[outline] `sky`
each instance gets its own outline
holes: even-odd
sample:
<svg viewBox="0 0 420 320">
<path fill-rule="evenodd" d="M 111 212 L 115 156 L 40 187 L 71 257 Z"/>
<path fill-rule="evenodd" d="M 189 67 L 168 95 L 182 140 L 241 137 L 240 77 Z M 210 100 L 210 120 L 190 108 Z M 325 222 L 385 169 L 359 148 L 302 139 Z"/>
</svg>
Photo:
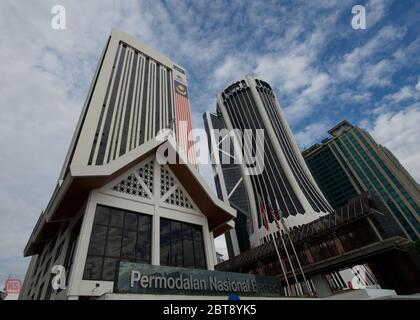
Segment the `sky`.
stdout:
<svg viewBox="0 0 420 320">
<path fill-rule="evenodd" d="M 1 0 L 0 5 L 0 183 L 0 286 L 9 275 L 23 279 L 28 261 L 23 258 L 23 249 L 41 211 L 45 208 L 54 188 L 101 52 L 113 27 L 124 31 L 169 57 L 187 70 L 190 100 L 194 127 L 203 127 L 202 112 L 215 110 L 215 95 L 230 83 L 250 74 L 269 82 L 274 89 L 299 145 L 303 149 L 327 137 L 327 130 L 344 119 L 369 131 L 376 140 L 390 149 L 419 183 L 420 179 L 420 23 L 420 3 L 414 0 L 394 1 L 389 0 L 291 1 L 180 1 L 103 1 L 29 1 Z M 55 30 L 51 27 L 52 7 L 59 4 L 66 8 L 66 30 Z M 366 30 L 354 30 L 351 25 L 353 7 L 356 3 L 366 7 Z M 200 171 L 211 185 L 211 169 L 203 166 Z M 220 251 L 225 252 L 222 238 L 215 243 Z"/>
</svg>

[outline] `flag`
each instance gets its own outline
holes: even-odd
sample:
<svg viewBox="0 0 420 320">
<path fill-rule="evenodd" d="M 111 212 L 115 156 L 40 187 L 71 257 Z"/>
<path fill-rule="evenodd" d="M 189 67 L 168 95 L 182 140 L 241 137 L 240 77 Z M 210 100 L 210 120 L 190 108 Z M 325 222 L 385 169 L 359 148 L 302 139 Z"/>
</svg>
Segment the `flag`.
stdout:
<svg viewBox="0 0 420 320">
<path fill-rule="evenodd" d="M 268 197 L 268 203 L 270 211 L 272 218 L 275 222 L 276 226 L 277 226 L 278 230 L 282 230 L 281 229 L 279 222 L 279 217 L 277 213 L 272 205 L 270 197 Z"/>
<path fill-rule="evenodd" d="M 277 199 L 275 200 L 276 202 L 276 206 L 279 213 L 280 219 L 281 222 L 284 229 L 287 234 L 289 230 L 289 227 L 288 227 L 284 218 L 281 210 L 278 203 Z"/>
<path fill-rule="evenodd" d="M 269 231 L 269 227 L 268 220 L 266 212 L 266 209 L 264 204 L 258 193 L 258 201 L 260 204 L 260 214 L 263 221 L 263 224 L 266 230 Z"/>
</svg>

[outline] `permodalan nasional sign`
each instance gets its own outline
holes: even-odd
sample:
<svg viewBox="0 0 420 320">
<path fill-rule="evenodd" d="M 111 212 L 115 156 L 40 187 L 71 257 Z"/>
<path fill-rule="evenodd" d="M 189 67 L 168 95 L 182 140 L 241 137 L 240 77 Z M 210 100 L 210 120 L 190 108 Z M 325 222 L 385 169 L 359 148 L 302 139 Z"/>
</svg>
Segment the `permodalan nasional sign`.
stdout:
<svg viewBox="0 0 420 320">
<path fill-rule="evenodd" d="M 180 294 L 203 295 L 226 295 L 230 293 L 236 293 L 241 295 L 260 296 L 279 296 L 283 295 L 283 289 L 278 279 L 274 277 L 257 275 L 203 270 L 161 266 L 127 262 L 122 261 L 119 265 L 118 279 L 115 283 L 115 288 L 114 292 L 123 293 L 152 294 Z"/>
</svg>

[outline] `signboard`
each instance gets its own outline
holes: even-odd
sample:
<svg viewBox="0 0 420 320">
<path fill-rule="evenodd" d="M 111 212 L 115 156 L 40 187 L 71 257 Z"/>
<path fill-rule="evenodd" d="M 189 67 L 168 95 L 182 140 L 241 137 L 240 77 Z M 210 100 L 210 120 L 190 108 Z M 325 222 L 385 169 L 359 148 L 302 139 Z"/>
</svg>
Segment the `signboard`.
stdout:
<svg viewBox="0 0 420 320">
<path fill-rule="evenodd" d="M 21 281 L 18 279 L 12 279 L 10 278 L 6 280 L 5 285 L 5 290 L 7 294 L 17 294 L 20 292 L 21 288 Z"/>
<path fill-rule="evenodd" d="M 233 293 L 240 295 L 257 296 L 279 296 L 283 295 L 283 288 L 276 277 L 264 276 L 249 274 L 223 272 L 173 267 L 159 266 L 121 261 L 120 263 L 114 290 L 115 293 L 156 294 L 177 294 L 200 295 L 227 295 Z"/>
</svg>

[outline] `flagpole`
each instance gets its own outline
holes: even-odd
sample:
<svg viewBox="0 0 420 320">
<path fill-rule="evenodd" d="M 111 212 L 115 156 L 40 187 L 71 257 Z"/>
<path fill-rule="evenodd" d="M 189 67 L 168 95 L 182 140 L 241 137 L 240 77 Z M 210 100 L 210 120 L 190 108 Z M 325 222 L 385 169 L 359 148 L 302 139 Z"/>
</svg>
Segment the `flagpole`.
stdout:
<svg viewBox="0 0 420 320">
<path fill-rule="evenodd" d="M 289 228 L 288 227 L 284 221 L 283 216 L 281 211 L 280 211 L 281 217 L 280 215 L 280 220 L 285 230 L 291 244 L 292 249 L 296 257 L 297 262 L 301 272 L 304 281 L 308 287 L 309 292 L 312 296 L 313 294 L 312 287 L 306 278 L 301 265 L 300 260 L 298 256 L 291 237 L 289 232 Z M 277 198 L 276 201 L 276 205 L 278 208 L 279 211 L 280 209 L 278 203 Z"/>
<path fill-rule="evenodd" d="M 283 275 L 284 275 L 287 286 L 287 290 L 289 295 L 291 296 L 291 292 L 289 282 L 287 276 L 285 272 L 285 269 L 282 262 L 278 248 L 278 247 L 272 232 L 269 231 L 269 233 L 274 243 L 278 258 L 282 269 Z"/>
<path fill-rule="evenodd" d="M 300 262 L 300 260 L 297 255 L 293 242 L 287 229 L 286 227 L 286 232 L 291 243 L 292 248 L 297 260 L 298 264 L 300 270 L 305 283 L 307 284 L 309 292 L 312 296 L 313 293 L 312 288 L 308 280 L 307 280 Z"/>
<path fill-rule="evenodd" d="M 282 241 L 282 243 L 285 249 L 286 254 L 290 264 L 295 281 L 299 291 L 300 291 L 299 294 L 303 294 L 303 291 L 300 286 L 300 283 L 297 278 L 292 261 L 289 254 L 285 243 L 283 237 L 283 236 L 280 232 L 280 237 Z"/>
<path fill-rule="evenodd" d="M 296 284 L 298 291 L 300 291 L 299 294 L 303 294 L 303 290 L 301 290 L 299 281 L 298 281 L 294 268 L 293 264 L 291 259 L 284 241 L 282 234 L 280 230 L 280 236 L 282 243 L 283 246 L 285 250 L 287 258 L 288 258 Z M 274 209 L 272 205 L 270 197 L 268 197 L 270 208 L 270 209 Z M 273 219 L 277 219 L 274 216 L 273 217 Z M 277 226 L 279 227 L 278 223 Z M 273 213 L 271 214 L 273 215 Z"/>
<path fill-rule="evenodd" d="M 284 277 L 286 282 L 288 295 L 289 295 L 290 297 L 291 293 L 289 282 L 287 276 L 285 272 L 285 269 L 283 264 L 281 258 L 277 245 L 272 233 L 270 232 L 268 224 L 268 220 L 267 222 L 267 226 L 266 228 L 269 233 L 269 235 L 271 235 L 279 261 Z M 258 202 L 261 202 L 260 205 L 260 212 L 261 214 L 261 210 L 262 201 L 259 194 L 257 194 L 258 198 Z M 267 216 L 263 213 L 265 216 L 261 217 L 264 219 L 267 219 Z"/>
</svg>

